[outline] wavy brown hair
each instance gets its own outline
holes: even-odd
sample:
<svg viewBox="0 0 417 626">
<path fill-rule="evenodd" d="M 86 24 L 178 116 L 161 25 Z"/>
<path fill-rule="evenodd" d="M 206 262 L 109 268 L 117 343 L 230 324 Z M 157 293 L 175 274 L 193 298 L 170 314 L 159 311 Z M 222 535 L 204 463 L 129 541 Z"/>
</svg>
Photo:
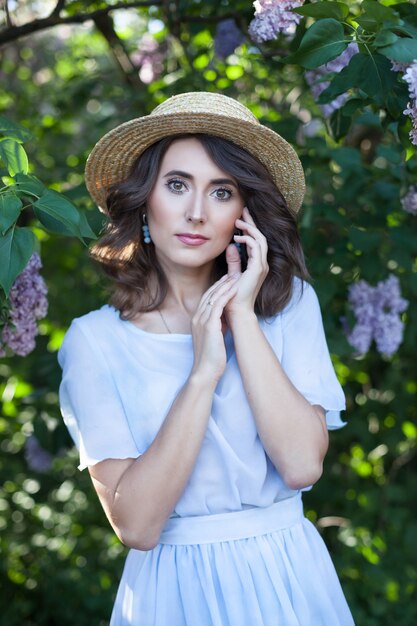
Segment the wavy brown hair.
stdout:
<svg viewBox="0 0 417 626">
<path fill-rule="evenodd" d="M 241 195 L 257 226 L 267 239 L 269 272 L 260 290 L 255 305 L 255 312 L 262 317 L 270 317 L 282 310 L 291 297 L 294 275 L 307 280 L 308 273 L 298 232 L 295 213 L 291 211 L 266 168 L 253 156 L 242 148 L 225 139 L 205 134 L 187 134 L 169 136 L 150 146 L 136 160 L 127 179 L 112 186 L 107 196 L 108 221 L 104 234 L 91 250 L 92 257 L 100 262 L 106 274 L 114 282 L 110 302 L 119 311 L 123 319 L 132 319 L 136 313 L 154 310 L 160 307 L 167 293 L 168 283 L 164 271 L 158 262 L 153 244 L 144 244 L 142 233 L 142 216 L 146 209 L 147 201 L 155 183 L 163 157 L 171 144 L 178 139 L 194 137 L 199 141 L 217 166 L 235 179 Z M 213 272 L 213 283 L 228 271 L 224 252 L 215 261 Z M 150 284 L 151 277 L 156 279 L 157 291 L 151 293 Z"/>
</svg>

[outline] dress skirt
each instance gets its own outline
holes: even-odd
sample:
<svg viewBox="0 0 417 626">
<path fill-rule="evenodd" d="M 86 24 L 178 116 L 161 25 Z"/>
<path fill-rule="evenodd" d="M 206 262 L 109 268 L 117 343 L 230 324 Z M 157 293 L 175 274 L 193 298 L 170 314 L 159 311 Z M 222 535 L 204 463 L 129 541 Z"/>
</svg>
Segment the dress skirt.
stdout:
<svg viewBox="0 0 417 626">
<path fill-rule="evenodd" d="M 236 512 L 201 516 L 170 518 L 161 536 L 159 544 L 152 550 L 144 552 L 132 549 L 128 555 L 113 610 L 110 626 L 350 626 L 354 624 L 333 565 L 325 545 L 314 526 L 304 517 L 301 498 L 297 495 L 264 508 L 252 508 Z"/>
</svg>

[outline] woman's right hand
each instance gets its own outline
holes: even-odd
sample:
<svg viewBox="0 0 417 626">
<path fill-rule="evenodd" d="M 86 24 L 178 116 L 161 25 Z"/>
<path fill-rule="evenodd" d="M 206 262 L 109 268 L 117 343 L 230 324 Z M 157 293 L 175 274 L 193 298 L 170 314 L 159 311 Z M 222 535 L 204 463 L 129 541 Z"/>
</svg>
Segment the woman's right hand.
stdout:
<svg viewBox="0 0 417 626">
<path fill-rule="evenodd" d="M 226 352 L 222 327 L 222 318 L 225 306 L 237 292 L 237 285 L 240 275 L 225 275 L 208 289 L 203 295 L 191 322 L 194 353 L 194 364 L 191 373 L 204 376 L 215 383 L 220 379 L 226 366 Z"/>
</svg>

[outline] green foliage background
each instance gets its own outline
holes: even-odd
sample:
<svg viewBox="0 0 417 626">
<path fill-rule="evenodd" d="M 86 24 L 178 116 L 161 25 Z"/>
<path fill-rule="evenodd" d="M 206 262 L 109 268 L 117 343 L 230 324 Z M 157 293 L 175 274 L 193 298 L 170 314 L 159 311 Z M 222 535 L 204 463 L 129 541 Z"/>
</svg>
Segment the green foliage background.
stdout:
<svg viewBox="0 0 417 626">
<path fill-rule="evenodd" d="M 31 131 L 33 138 L 25 144 L 33 173 L 52 189 L 62 192 L 82 210 L 97 233 L 102 219 L 89 199 L 82 179 L 85 160 L 95 142 L 118 123 L 145 114 L 171 94 L 193 90 L 219 91 L 243 101 L 260 119 L 295 145 L 305 166 L 308 190 L 299 224 L 313 281 L 321 302 L 330 349 L 347 397 L 347 428 L 332 435 L 323 478 L 305 497 L 307 515 L 316 523 L 328 545 L 358 626 L 411 626 L 416 623 L 417 544 L 415 447 L 417 434 L 416 379 L 417 312 L 414 303 L 417 292 L 416 236 L 417 218 L 402 211 L 400 198 L 416 180 L 417 160 L 408 136 L 411 121 L 401 113 L 408 102 L 406 86 L 390 68 L 387 31 L 407 40 L 408 56 L 417 36 L 417 10 L 414 3 L 368 0 L 348 3 L 318 2 L 304 8 L 320 6 L 327 37 L 340 28 L 347 42 L 356 28 L 366 75 L 352 71 L 333 77 L 329 98 L 350 88 L 350 101 L 326 121 L 305 82 L 305 68 L 329 60 L 299 42 L 316 18 L 304 17 L 293 40 L 283 37 L 257 48 L 247 39 L 234 53 L 223 60 L 214 55 L 213 38 L 220 17 L 233 15 L 244 32 L 253 16 L 252 3 L 241 0 L 234 2 L 196 1 L 147 6 L 113 13 L 116 44 L 105 27 L 96 22 L 54 27 L 11 42 L 2 49 L 0 113 Z M 97 626 L 107 624 L 126 552 L 111 531 L 85 472 L 78 473 L 76 454 L 60 419 L 57 392 L 61 375 L 55 356 L 69 322 L 106 301 L 106 285 L 78 239 L 53 235 L 38 227 L 33 214 L 26 210 L 18 225 L 31 227 L 39 239 L 50 304 L 48 318 L 42 322 L 36 350 L 26 358 L 14 357 L 0 361 L 1 416 L 0 421 L 0 543 L 1 619 L 3 626 L 60 625 Z M 360 277 L 374 284 L 392 273 L 400 277 L 404 297 L 409 300 L 404 340 L 397 354 L 388 360 L 373 349 L 364 357 L 355 357 L 343 334 L 340 318 L 347 315 L 347 287 Z M 142 36 L 151 29 L 163 55 L 163 71 L 148 85 L 139 80 L 137 69 L 127 63 L 139 49 Z M 29 468 L 24 444 L 33 432 L 54 458 L 51 470 L 42 474 Z M 64 17 L 104 8 L 112 3 L 97 0 L 88 3 L 66 2 Z M 20 21 L 37 17 L 35 3 L 26 2 Z M 309 137 L 303 131 L 310 120 L 321 120 L 316 133 Z"/>
</svg>

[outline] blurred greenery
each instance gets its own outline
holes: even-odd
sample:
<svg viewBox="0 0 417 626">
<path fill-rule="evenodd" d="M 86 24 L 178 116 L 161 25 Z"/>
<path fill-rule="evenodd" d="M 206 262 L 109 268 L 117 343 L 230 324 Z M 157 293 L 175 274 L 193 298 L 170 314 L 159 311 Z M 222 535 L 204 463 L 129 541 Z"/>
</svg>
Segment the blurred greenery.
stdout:
<svg viewBox="0 0 417 626">
<path fill-rule="evenodd" d="M 283 36 L 267 44 L 253 45 L 246 30 L 254 15 L 251 2 L 180 1 L 112 11 L 85 21 L 75 17 L 106 9 L 114 2 L 60 2 L 62 24 L 11 39 L 3 46 L 0 64 L 0 115 L 30 131 L 31 139 L 24 139 L 31 173 L 86 211 L 90 225 L 98 233 L 102 219 L 87 195 L 83 180 L 84 162 L 95 142 L 116 124 L 148 113 L 169 95 L 190 90 L 218 91 L 243 101 L 260 119 L 295 145 L 306 171 L 308 189 L 299 225 L 312 277 L 322 305 L 328 341 L 336 369 L 346 393 L 348 426 L 332 435 L 323 478 L 304 498 L 307 516 L 316 523 L 330 549 L 357 626 L 412 626 L 417 623 L 416 585 L 417 581 L 417 523 L 414 510 L 417 482 L 415 463 L 417 428 L 416 378 L 417 310 L 412 304 L 417 296 L 417 217 L 403 211 L 400 200 L 417 178 L 417 158 L 409 137 L 410 119 L 402 114 L 408 100 L 406 84 L 390 68 L 390 61 L 413 48 L 417 34 L 416 4 L 386 0 L 348 3 L 349 15 L 334 2 L 308 4 L 294 37 Z M 61 374 L 55 356 L 70 320 L 106 302 L 106 284 L 79 239 L 60 236 L 38 228 L 35 216 L 26 210 L 18 225 L 31 227 L 39 239 L 44 276 L 49 288 L 49 314 L 42 322 L 35 352 L 24 358 L 0 359 L 0 424 L 0 542 L 1 620 L 4 626 L 58 625 L 101 626 L 108 620 L 126 552 L 109 527 L 86 473 L 77 472 L 77 457 L 60 417 L 57 393 Z M 400 278 L 403 296 L 411 303 L 404 317 L 406 326 L 403 344 L 391 359 L 380 355 L 373 347 L 364 357 L 355 356 L 344 336 L 341 319 L 348 315 L 347 288 L 360 277 L 374 284 L 392 272 Z M 385 82 L 368 89 L 355 66 L 333 77 L 327 99 L 350 89 L 350 100 L 327 120 L 305 81 L 305 68 L 325 62 L 315 48 L 312 62 L 303 37 L 317 18 L 333 19 L 347 38 L 358 36 L 362 54 L 371 54 Z M 0 38 L 14 26 L 45 18 L 54 9 L 54 2 L 9 2 Z M 213 42 L 219 18 L 233 16 L 245 36 L 243 44 L 223 59 L 215 55 Z M 34 434 L 47 454 L 44 465 L 35 465 L 28 443 Z M 319 4 L 329 5 L 323 15 L 313 14 Z"/>
</svg>

